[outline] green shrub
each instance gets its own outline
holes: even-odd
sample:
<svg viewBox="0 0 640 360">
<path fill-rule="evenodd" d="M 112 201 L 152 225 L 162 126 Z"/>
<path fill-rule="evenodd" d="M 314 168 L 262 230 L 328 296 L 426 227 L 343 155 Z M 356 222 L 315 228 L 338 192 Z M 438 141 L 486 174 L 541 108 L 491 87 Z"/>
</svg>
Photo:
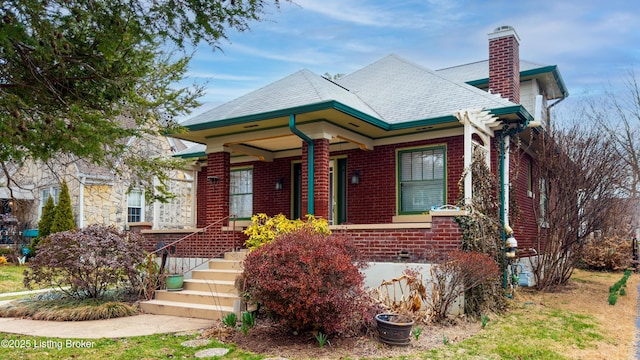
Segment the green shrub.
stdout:
<svg viewBox="0 0 640 360">
<path fill-rule="evenodd" d="M 234 313 L 229 313 L 222 319 L 222 323 L 223 322 L 225 326 L 232 328 L 236 328 L 235 327 L 237 323 L 237 315 Z"/>
<path fill-rule="evenodd" d="M 55 215 L 55 206 L 53 197 L 50 195 L 47 199 L 43 208 L 41 218 L 38 224 L 38 236 L 42 238 L 48 236 L 51 232 L 51 227 L 53 223 Z"/>
<path fill-rule="evenodd" d="M 305 221 L 299 219 L 293 220 L 287 218 L 282 214 L 270 217 L 263 213 L 255 214 L 251 219 L 251 225 L 243 232 L 249 237 L 245 242 L 247 249 L 254 250 L 273 241 L 278 235 L 290 233 L 305 228 L 310 229 L 314 232 L 324 235 L 329 235 L 330 233 L 327 220 L 323 219 L 317 219 L 312 215 L 307 215 L 307 220 Z"/>
<path fill-rule="evenodd" d="M 250 301 L 260 303 L 272 317 L 291 329 L 298 331 L 304 330 L 321 331 L 328 335 L 344 333 L 350 330 L 360 330 L 364 322 L 373 319 L 369 298 L 362 289 L 363 277 L 354 258 L 355 249 L 347 239 L 342 237 L 326 237 L 306 227 L 293 232 L 281 234 L 272 242 L 268 243 L 249 253 L 244 261 L 244 274 L 239 284 L 246 284 L 246 288 L 240 290 L 247 295 Z"/>
<path fill-rule="evenodd" d="M 55 233 L 75 229 L 75 225 L 70 196 L 69 191 L 67 184 L 65 180 L 63 181 L 60 194 L 58 203 L 55 209 L 55 214 L 53 222 L 51 225 L 51 234 Z"/>
<path fill-rule="evenodd" d="M 61 291 L 74 298 L 80 299 L 87 298 L 102 298 L 108 289 L 119 287 L 125 287 L 130 286 L 132 281 L 138 278 L 138 267 L 144 261 L 145 253 L 142 246 L 142 238 L 139 234 L 119 232 L 114 226 L 91 225 L 86 228 L 61 232 L 50 235 L 39 243 L 38 252 L 29 263 L 29 267 L 25 272 L 24 284 L 29 289 L 33 283 L 43 286 L 60 288 Z"/>
</svg>

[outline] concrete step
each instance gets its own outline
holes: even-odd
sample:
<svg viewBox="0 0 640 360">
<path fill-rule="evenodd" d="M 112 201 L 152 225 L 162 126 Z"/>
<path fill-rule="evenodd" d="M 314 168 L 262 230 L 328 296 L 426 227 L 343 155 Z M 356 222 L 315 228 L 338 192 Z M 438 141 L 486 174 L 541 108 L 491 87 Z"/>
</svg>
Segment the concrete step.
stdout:
<svg viewBox="0 0 640 360">
<path fill-rule="evenodd" d="M 208 262 L 208 268 L 210 269 L 225 270 L 243 270 L 242 261 L 238 260 L 236 260 L 214 259 L 213 259 Z"/>
<path fill-rule="evenodd" d="M 244 249 L 241 250 L 232 252 L 228 252 L 224 254 L 224 259 L 227 260 L 240 260 L 240 261 L 244 259 L 248 253 L 248 250 Z"/>
<path fill-rule="evenodd" d="M 224 259 L 214 259 L 209 261 L 208 269 L 192 270 L 191 279 L 184 279 L 183 290 L 179 291 L 172 291 L 160 290 L 155 292 L 155 299 L 141 303 L 140 307 L 143 312 L 157 314 L 209 319 L 221 319 L 229 313 L 234 312 L 234 308 L 239 309 L 241 300 L 235 287 L 235 279 L 242 274 L 242 259 L 247 255 L 246 251 L 226 253 Z"/>
<path fill-rule="evenodd" d="M 213 292 L 189 290 L 173 291 L 160 290 L 155 292 L 155 299 L 165 301 L 178 302 L 194 304 L 211 305 L 218 305 L 222 306 L 233 307 L 235 301 L 241 301 L 237 294 L 231 293 L 217 293 Z"/>
<path fill-rule="evenodd" d="M 192 273 L 192 279 L 215 280 L 235 281 L 236 278 L 241 275 L 243 271 L 239 269 L 210 269 L 206 270 L 194 270 Z"/>
<path fill-rule="evenodd" d="M 234 308 L 225 306 L 214 305 L 192 304 L 193 303 L 166 301 L 156 299 L 140 303 L 141 310 L 146 313 L 196 318 L 217 320 L 221 319 L 230 313 L 234 312 Z"/>
<path fill-rule="evenodd" d="M 183 290 L 190 290 L 219 293 L 236 293 L 235 285 L 235 281 L 217 280 L 195 279 L 184 279 Z"/>
</svg>

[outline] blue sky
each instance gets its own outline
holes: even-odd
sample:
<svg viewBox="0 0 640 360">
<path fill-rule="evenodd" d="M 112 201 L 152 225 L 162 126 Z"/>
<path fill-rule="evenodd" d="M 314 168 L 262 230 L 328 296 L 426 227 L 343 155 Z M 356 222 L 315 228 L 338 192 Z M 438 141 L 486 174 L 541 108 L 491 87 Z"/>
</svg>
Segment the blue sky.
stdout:
<svg viewBox="0 0 640 360">
<path fill-rule="evenodd" d="M 253 23 L 249 32 L 230 32 L 229 40 L 221 43 L 222 51 L 213 51 L 206 45 L 200 46 L 195 53 L 184 86 L 194 82 L 206 86 L 206 94 L 201 100 L 203 107 L 195 113 L 233 99 L 304 68 L 319 74 L 349 73 L 392 53 L 434 70 L 481 60 L 488 59 L 488 33 L 500 25 L 513 25 L 520 38 L 520 58 L 543 64 L 558 66 L 570 93 L 567 107 L 591 96 L 600 96 L 605 89 L 620 90 L 633 67 L 640 76 L 640 10 L 633 0 L 590 0 L 554 1 L 502 0 L 490 1 L 468 0 L 296 0 L 295 3 L 281 2 L 280 9 L 269 7 L 264 21 Z"/>
</svg>

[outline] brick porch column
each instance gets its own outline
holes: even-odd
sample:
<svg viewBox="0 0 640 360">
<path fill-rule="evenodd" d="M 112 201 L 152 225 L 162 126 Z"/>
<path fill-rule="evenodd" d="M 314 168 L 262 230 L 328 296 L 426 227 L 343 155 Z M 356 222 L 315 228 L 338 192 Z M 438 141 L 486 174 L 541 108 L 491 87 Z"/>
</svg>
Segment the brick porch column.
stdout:
<svg viewBox="0 0 640 360">
<path fill-rule="evenodd" d="M 206 191 L 206 226 L 229 215 L 230 172 L 230 153 L 226 151 L 221 151 L 208 154 L 208 162 L 206 170 L 207 178 Z"/>
<path fill-rule="evenodd" d="M 315 139 L 314 145 L 314 216 L 328 219 L 329 211 L 329 139 Z M 302 143 L 302 214 L 306 215 L 308 211 L 308 159 L 307 155 L 308 151 L 308 146 L 306 142 Z"/>
</svg>

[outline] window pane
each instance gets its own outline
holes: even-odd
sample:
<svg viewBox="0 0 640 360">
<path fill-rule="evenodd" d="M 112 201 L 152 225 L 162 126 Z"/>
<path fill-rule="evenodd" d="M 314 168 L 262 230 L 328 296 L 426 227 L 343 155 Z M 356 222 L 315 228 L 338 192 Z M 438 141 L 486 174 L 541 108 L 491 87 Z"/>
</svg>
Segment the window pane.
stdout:
<svg viewBox="0 0 640 360">
<path fill-rule="evenodd" d="M 413 182 L 403 183 L 401 188 L 402 206 L 402 211 L 415 212 L 422 212 L 430 210 L 432 206 L 439 206 L 443 205 L 444 199 L 443 180 L 437 180 L 435 181 Z"/>
<path fill-rule="evenodd" d="M 445 163 L 443 150 L 439 150 L 439 151 L 434 153 L 434 169 L 433 178 L 436 179 L 444 179 L 445 176 L 444 171 L 445 168 L 444 163 Z"/>
<path fill-rule="evenodd" d="M 141 207 L 142 203 L 141 198 L 142 200 L 142 191 L 138 190 L 132 190 L 128 195 L 127 199 L 127 203 L 129 207 Z"/>
<path fill-rule="evenodd" d="M 434 166 L 433 151 L 425 151 L 422 153 L 423 171 L 422 177 L 421 179 L 427 180 L 435 178 L 434 177 Z"/>
<path fill-rule="evenodd" d="M 128 210 L 127 222 L 131 223 L 134 222 L 141 222 L 141 208 L 135 208 L 129 207 Z"/>
<path fill-rule="evenodd" d="M 445 149 L 441 148 L 436 148 L 427 150 L 420 149 L 415 151 L 400 152 L 399 156 L 400 176 L 400 207 L 399 212 L 422 212 L 430 210 L 432 206 L 439 206 L 444 205 L 445 199 L 445 172 L 446 166 Z"/>
<path fill-rule="evenodd" d="M 411 153 L 402 153 L 401 156 L 401 180 L 404 181 L 411 180 Z"/>
<path fill-rule="evenodd" d="M 243 169 L 241 170 L 232 170 L 230 176 L 230 206 L 229 210 L 231 215 L 236 215 L 240 218 L 249 218 L 252 216 L 253 208 L 252 200 L 253 200 L 253 169 Z"/>
<path fill-rule="evenodd" d="M 143 199 L 142 201 L 143 192 L 140 190 L 131 190 L 127 196 L 127 222 L 131 223 L 132 222 L 139 222 L 143 221 L 142 216 L 142 211 Z"/>
</svg>

